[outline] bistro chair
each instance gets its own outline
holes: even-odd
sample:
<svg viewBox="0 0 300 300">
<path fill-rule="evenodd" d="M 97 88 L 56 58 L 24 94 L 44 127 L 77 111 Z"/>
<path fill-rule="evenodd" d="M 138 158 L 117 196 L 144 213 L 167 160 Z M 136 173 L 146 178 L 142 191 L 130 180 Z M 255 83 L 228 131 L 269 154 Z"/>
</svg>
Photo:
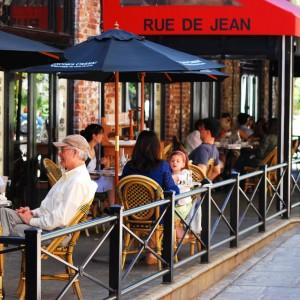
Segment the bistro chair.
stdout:
<svg viewBox="0 0 300 300">
<path fill-rule="evenodd" d="M 163 198 L 164 194 L 162 189 L 158 183 L 148 177 L 139 175 L 131 175 L 125 177 L 120 180 L 116 188 L 117 193 L 120 201 L 126 210 L 148 204 Z M 157 207 L 142 211 L 129 216 L 124 219 L 124 225 L 140 238 L 144 237 L 148 237 L 160 215 L 160 207 Z M 124 232 L 124 248 L 122 252 L 122 269 L 124 267 L 128 253 L 129 254 L 139 253 L 139 249 L 134 246 L 136 239 L 127 231 Z M 155 244 L 157 254 L 161 257 L 162 249 L 162 241 L 163 227 L 160 223 L 153 234 L 154 236 L 153 240 Z M 158 258 L 158 268 L 161 269 L 161 262 Z"/>
<path fill-rule="evenodd" d="M 51 160 L 47 158 L 44 158 L 43 162 L 44 168 L 45 166 L 47 176 L 48 178 L 49 184 L 51 187 L 59 180 L 62 175 L 62 172 L 59 166 Z"/>
<path fill-rule="evenodd" d="M 201 182 L 205 177 L 206 179 L 206 176 L 202 170 L 201 168 L 200 168 L 196 165 L 189 163 L 188 167 L 192 172 L 192 178 L 194 182 Z"/>
<path fill-rule="evenodd" d="M 265 158 L 260 161 L 259 166 L 267 165 L 268 167 L 273 166 L 277 164 L 277 147 L 275 147 L 272 151 L 267 154 Z M 259 178 L 252 177 L 254 178 L 249 178 L 245 180 L 244 185 L 244 192 L 252 191 L 257 185 L 259 180 L 257 179 Z M 277 183 L 277 172 L 275 169 L 274 171 L 270 171 L 266 174 L 269 180 L 273 185 Z M 244 169 L 246 173 L 250 173 L 255 171 L 260 167 L 254 168 L 255 167 L 246 166 Z M 268 188 L 268 192 L 271 194 L 272 189 L 269 183 Z"/>
<path fill-rule="evenodd" d="M 58 274 L 42 274 L 41 277 L 42 280 L 49 280 L 70 281 L 76 275 L 74 270 L 66 264 L 74 265 L 73 258 L 73 253 L 77 242 L 80 236 L 80 231 L 76 231 L 68 235 L 60 236 L 51 240 L 50 244 L 43 246 L 42 249 L 41 259 L 45 260 L 54 255 L 58 259 L 62 260 L 66 263 L 65 268 L 65 272 Z M 86 221 L 92 201 L 90 201 L 87 203 L 82 205 L 68 226 L 76 225 L 77 224 Z M 25 253 L 23 250 L 22 254 L 20 279 L 19 283 L 18 290 L 19 299 L 25 299 Z M 77 297 L 77 299 L 83 299 L 82 292 L 81 294 L 80 284 L 77 278 L 73 283 L 73 290 Z"/>
</svg>

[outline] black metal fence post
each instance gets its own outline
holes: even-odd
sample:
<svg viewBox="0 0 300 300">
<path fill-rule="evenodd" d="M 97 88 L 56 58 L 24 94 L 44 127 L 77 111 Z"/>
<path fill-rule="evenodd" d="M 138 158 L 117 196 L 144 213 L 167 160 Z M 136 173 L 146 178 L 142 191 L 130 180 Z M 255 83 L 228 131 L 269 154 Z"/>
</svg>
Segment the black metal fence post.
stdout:
<svg viewBox="0 0 300 300">
<path fill-rule="evenodd" d="M 258 230 L 260 231 L 258 232 L 265 232 L 266 230 L 266 217 L 267 197 L 267 165 L 261 166 L 261 168 L 263 172 L 262 179 L 260 183 L 259 191 L 258 208 L 261 216 L 262 217 L 258 220 L 263 222 L 263 224 L 259 226 Z"/>
<path fill-rule="evenodd" d="M 210 262 L 210 246 L 211 226 L 211 184 L 206 184 L 207 188 L 206 197 L 203 202 L 202 207 L 202 225 L 203 225 L 201 233 L 201 238 L 207 250 L 205 254 L 201 256 L 201 262 L 206 263 Z"/>
<path fill-rule="evenodd" d="M 25 270 L 26 282 L 25 280 L 26 288 L 26 300 L 41 300 L 41 230 L 36 228 L 31 228 L 26 230 L 25 231 L 25 246 L 26 244 L 25 253 Z"/>
<path fill-rule="evenodd" d="M 231 202 L 230 200 L 230 224 L 233 230 L 230 230 L 230 236 L 235 236 L 235 239 L 230 241 L 230 247 L 238 247 L 239 233 L 239 196 L 240 178 L 240 174 L 238 173 L 233 175 L 236 181 L 235 184 L 233 194 L 233 198 Z"/>
<path fill-rule="evenodd" d="M 162 242 L 163 246 L 162 256 L 164 260 L 168 263 L 169 267 L 169 271 L 167 274 L 163 275 L 163 283 L 169 283 L 173 282 L 173 275 L 174 271 L 173 267 L 174 263 L 174 227 L 175 229 L 174 222 L 174 211 L 175 207 L 174 192 L 165 192 L 164 194 L 164 198 L 166 199 L 170 199 L 170 204 L 168 204 L 168 207 L 165 215 L 163 225 L 164 223 L 164 231 L 163 238 Z"/>
<path fill-rule="evenodd" d="M 123 215 L 123 207 L 119 205 L 115 205 L 110 207 L 109 212 L 117 217 L 115 225 L 110 235 L 109 246 L 109 287 L 114 291 L 109 293 L 110 296 L 114 296 L 119 300 L 121 296 L 121 274 L 122 270 L 121 266 L 122 254 L 122 245 L 123 241 L 122 237 Z"/>
</svg>

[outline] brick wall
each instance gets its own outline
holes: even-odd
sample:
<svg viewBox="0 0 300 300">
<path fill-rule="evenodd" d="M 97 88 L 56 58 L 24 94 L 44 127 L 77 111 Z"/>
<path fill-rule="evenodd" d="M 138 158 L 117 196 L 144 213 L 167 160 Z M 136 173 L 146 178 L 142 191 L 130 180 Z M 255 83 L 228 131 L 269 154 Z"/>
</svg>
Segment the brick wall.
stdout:
<svg viewBox="0 0 300 300">
<path fill-rule="evenodd" d="M 77 132 L 86 127 L 90 123 L 98 121 L 98 114 L 99 112 L 98 107 L 100 87 L 99 83 L 84 81 L 75 81 L 74 84 L 74 131 Z M 75 30 L 74 39 L 76 44 L 85 40 L 90 36 L 99 34 L 100 30 L 100 14 L 101 8 L 99 0 L 75 0 Z"/>
<path fill-rule="evenodd" d="M 190 109 L 191 85 L 190 83 L 177 83 L 175 84 L 170 84 L 166 86 L 165 116 L 165 140 L 170 141 L 174 135 L 179 139 L 183 139 L 189 132 Z M 180 107 L 182 107 L 182 115 L 180 115 Z"/>
<path fill-rule="evenodd" d="M 240 111 L 240 64 L 238 60 L 224 60 L 223 65 L 224 63 L 224 72 L 228 74 L 228 78 L 225 79 L 221 85 L 221 95 L 220 108 L 220 112 L 226 112 L 230 113 L 233 117 L 237 115 Z"/>
</svg>

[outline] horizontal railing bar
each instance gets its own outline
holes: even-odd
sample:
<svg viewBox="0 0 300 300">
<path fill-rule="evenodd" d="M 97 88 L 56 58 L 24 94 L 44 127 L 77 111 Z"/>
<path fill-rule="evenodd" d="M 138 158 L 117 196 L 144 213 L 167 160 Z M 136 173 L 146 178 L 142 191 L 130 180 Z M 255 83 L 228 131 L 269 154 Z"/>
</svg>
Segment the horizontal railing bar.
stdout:
<svg viewBox="0 0 300 300">
<path fill-rule="evenodd" d="M 203 193 L 207 192 L 207 187 L 200 187 L 202 188 L 193 189 L 193 190 L 178 194 L 174 196 L 175 201 L 180 200 L 178 199 L 182 199 L 186 197 L 192 196 Z"/>
<path fill-rule="evenodd" d="M 274 214 L 266 218 L 266 222 L 267 221 L 271 220 L 278 216 L 282 215 L 283 213 L 287 212 L 287 209 L 283 209 Z"/>
<path fill-rule="evenodd" d="M 282 163 L 280 164 L 268 167 L 267 170 L 267 172 L 282 168 L 287 166 L 287 163 Z"/>
<path fill-rule="evenodd" d="M 211 184 L 211 188 L 213 189 L 217 189 L 215 188 L 226 186 L 234 183 L 237 181 L 234 179 L 226 179 L 226 180 L 219 182 L 218 182 Z"/>
<path fill-rule="evenodd" d="M 147 277 L 142 280 L 132 284 L 122 289 L 121 294 L 122 295 L 123 295 L 142 285 L 147 283 L 153 280 L 170 272 L 170 268 L 166 269 L 151 275 Z"/>
<path fill-rule="evenodd" d="M 0 236 L 0 243 L 3 244 L 11 244 L 18 245 L 25 244 L 25 239 L 24 237 L 8 236 Z"/>
<path fill-rule="evenodd" d="M 295 158 L 297 159 L 292 159 L 292 163 L 299 163 L 300 162 L 300 158 Z"/>
<path fill-rule="evenodd" d="M 241 175 L 240 175 L 239 179 L 240 177 L 240 181 L 244 181 L 243 180 L 258 176 L 263 174 L 264 172 L 262 170 L 259 170 L 249 173 Z"/>
<path fill-rule="evenodd" d="M 190 261 L 194 260 L 207 253 L 207 250 L 203 250 L 199 252 L 180 261 L 175 264 L 174 265 L 174 269 L 178 268 L 187 263 L 192 262 Z"/>
<path fill-rule="evenodd" d="M 143 211 L 146 210 L 170 203 L 170 200 L 168 199 L 162 199 L 164 200 L 160 200 L 154 201 L 148 204 L 136 207 L 137 208 L 132 208 L 124 211 L 123 214 L 124 217 L 129 216 L 133 214 L 135 214 Z"/>
<path fill-rule="evenodd" d="M 232 236 L 228 237 L 228 238 L 217 243 L 211 245 L 210 249 L 212 250 L 219 247 L 219 246 L 223 246 L 222 245 L 235 239 L 237 237 L 233 236 Z"/>
<path fill-rule="evenodd" d="M 297 203 L 293 203 L 291 206 L 291 208 L 294 208 L 300 205 L 300 202 L 295 202 Z"/>
<path fill-rule="evenodd" d="M 25 249 L 25 245 L 22 245 L 24 246 L 20 246 L 11 248 L 6 248 L 0 251 L 0 254 L 11 253 L 9 252 L 14 252 Z"/>
<path fill-rule="evenodd" d="M 57 237 L 64 235 L 67 235 L 74 232 L 83 230 L 98 225 L 117 220 L 117 216 L 104 216 L 106 217 L 102 217 L 91 220 L 74 225 L 68 227 L 55 230 L 42 234 L 41 239 L 41 241 L 43 241 Z"/>
<path fill-rule="evenodd" d="M 263 224 L 262 220 L 261 222 L 259 222 L 255 224 L 240 231 L 239 230 L 239 235 L 243 235 L 252 230 L 262 225 Z"/>
</svg>

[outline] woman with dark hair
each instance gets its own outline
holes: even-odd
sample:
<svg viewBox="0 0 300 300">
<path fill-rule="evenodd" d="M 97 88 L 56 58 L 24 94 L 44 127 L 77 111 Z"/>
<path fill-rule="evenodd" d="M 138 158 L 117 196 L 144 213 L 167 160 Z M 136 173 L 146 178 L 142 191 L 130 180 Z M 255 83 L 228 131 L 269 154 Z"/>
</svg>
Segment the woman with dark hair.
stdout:
<svg viewBox="0 0 300 300">
<path fill-rule="evenodd" d="M 98 162 L 95 147 L 101 144 L 103 138 L 104 130 L 102 126 L 98 124 L 90 124 L 83 130 L 80 133 L 88 142 L 90 146 L 89 157 L 86 161 L 86 165 L 89 172 L 93 172 L 97 167 L 99 162 Z M 99 193 L 107 192 L 108 198 L 110 205 L 114 204 L 115 200 L 115 194 L 113 181 L 113 177 L 102 176 L 96 180 L 95 180 L 98 186 L 97 191 Z M 104 157 L 100 160 L 100 164 L 106 166 L 109 164 L 109 160 Z"/>
<path fill-rule="evenodd" d="M 179 189 L 172 177 L 171 170 L 168 162 L 160 159 L 160 143 L 158 138 L 155 132 L 151 131 L 142 131 L 139 135 L 136 142 L 135 146 L 133 150 L 132 159 L 125 165 L 123 170 L 122 177 L 130 175 L 143 175 L 149 177 L 157 182 L 161 186 L 163 190 L 168 191 L 175 191 L 178 195 Z"/>
</svg>

